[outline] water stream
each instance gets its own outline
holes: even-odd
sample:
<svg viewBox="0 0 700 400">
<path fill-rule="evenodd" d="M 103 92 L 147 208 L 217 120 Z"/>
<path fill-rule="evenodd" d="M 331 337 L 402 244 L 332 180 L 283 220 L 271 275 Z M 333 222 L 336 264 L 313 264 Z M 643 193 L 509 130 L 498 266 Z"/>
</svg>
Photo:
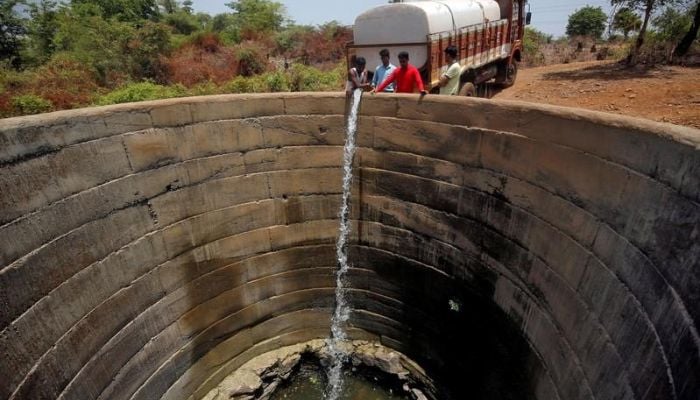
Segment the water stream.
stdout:
<svg viewBox="0 0 700 400">
<path fill-rule="evenodd" d="M 347 335 L 345 331 L 345 326 L 350 314 L 350 309 L 345 294 L 345 276 L 349 267 L 347 261 L 347 240 L 350 228 L 348 223 L 349 211 L 349 206 L 352 178 L 352 167 L 355 151 L 355 135 L 357 128 L 357 120 L 362 92 L 361 88 L 353 91 L 351 107 L 348 119 L 343 162 L 342 201 L 339 215 L 340 221 L 339 234 L 336 246 L 336 252 L 338 267 L 336 275 L 336 307 L 331 322 L 331 337 L 329 341 L 329 346 L 332 356 L 332 362 L 328 370 L 328 385 L 325 396 L 325 400 L 337 400 L 341 393 L 343 385 L 342 369 L 347 357 L 341 346 L 343 342 L 347 340 Z"/>
</svg>

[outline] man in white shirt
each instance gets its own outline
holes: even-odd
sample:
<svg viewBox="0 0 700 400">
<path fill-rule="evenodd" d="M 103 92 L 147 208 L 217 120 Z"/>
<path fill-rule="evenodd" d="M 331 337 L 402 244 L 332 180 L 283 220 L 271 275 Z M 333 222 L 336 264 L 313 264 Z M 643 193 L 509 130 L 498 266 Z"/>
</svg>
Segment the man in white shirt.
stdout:
<svg viewBox="0 0 700 400">
<path fill-rule="evenodd" d="M 390 54 L 388 49 L 382 49 L 379 53 L 381 58 L 382 64 L 376 67 L 371 84 L 372 88 L 377 88 L 383 81 L 387 77 L 397 68 L 397 67 L 390 63 Z M 392 83 L 383 90 L 385 92 L 394 93 L 394 83 Z"/>
<path fill-rule="evenodd" d="M 439 85 L 439 95 L 455 95 L 458 93 L 460 80 L 461 68 L 457 60 L 457 54 L 458 52 L 456 46 L 451 45 L 444 49 L 447 61 L 447 65 L 443 74 L 440 78 Z"/>
</svg>

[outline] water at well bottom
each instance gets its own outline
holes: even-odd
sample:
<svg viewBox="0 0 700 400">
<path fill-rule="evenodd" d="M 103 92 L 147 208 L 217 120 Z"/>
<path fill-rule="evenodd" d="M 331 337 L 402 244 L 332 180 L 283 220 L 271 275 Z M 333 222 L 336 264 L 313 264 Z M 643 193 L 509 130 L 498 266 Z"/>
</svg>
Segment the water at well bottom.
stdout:
<svg viewBox="0 0 700 400">
<path fill-rule="evenodd" d="M 317 370 L 301 370 L 291 378 L 290 382 L 277 390 L 270 400 L 322 400 L 324 390 L 326 387 L 326 379 L 322 372 Z M 410 399 L 404 393 L 398 394 L 390 389 L 382 386 L 369 377 L 355 375 L 349 372 L 345 372 L 344 375 L 343 391 L 340 396 L 339 400 L 405 400 Z"/>
</svg>

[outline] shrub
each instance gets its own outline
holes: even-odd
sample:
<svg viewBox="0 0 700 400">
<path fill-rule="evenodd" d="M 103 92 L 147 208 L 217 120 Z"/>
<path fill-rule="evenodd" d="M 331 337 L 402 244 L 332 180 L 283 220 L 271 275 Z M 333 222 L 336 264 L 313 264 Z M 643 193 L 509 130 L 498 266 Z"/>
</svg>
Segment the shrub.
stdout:
<svg viewBox="0 0 700 400">
<path fill-rule="evenodd" d="M 30 87 L 30 91 L 51 102 L 57 110 L 67 109 L 90 104 L 98 91 L 97 77 L 87 65 L 58 54 L 47 63 L 36 70 Z"/>
<path fill-rule="evenodd" d="M 344 81 L 345 73 L 345 68 L 342 63 L 332 70 L 325 72 L 315 68 L 306 66 L 299 64 L 294 64 L 291 68 L 289 73 L 290 77 L 290 91 L 332 91 L 341 90 Z"/>
<path fill-rule="evenodd" d="M 526 27 L 523 40 L 524 59 L 527 64 L 531 66 L 536 65 L 543 65 L 545 62 L 545 57 L 543 51 L 543 46 L 552 42 L 552 36 L 544 33 L 532 27 Z"/>
<path fill-rule="evenodd" d="M 266 82 L 260 76 L 250 77 L 238 76 L 223 86 L 224 93 L 256 93 L 265 92 L 267 88 Z"/>
<path fill-rule="evenodd" d="M 187 94 L 184 87 L 180 85 L 170 86 L 163 86 L 150 82 L 147 81 L 143 82 L 130 84 L 109 93 L 99 98 L 97 105 L 104 105 L 133 102 L 170 98 L 184 96 Z"/>
<path fill-rule="evenodd" d="M 209 33 L 197 35 L 190 41 L 177 50 L 169 57 L 162 60 L 164 67 L 164 75 L 161 81 L 172 83 L 180 83 L 188 87 L 203 83 L 212 82 L 219 84 L 229 81 L 236 73 L 238 69 L 238 62 L 233 50 L 222 45 L 218 35 Z"/>
<path fill-rule="evenodd" d="M 16 70 L 8 63 L 0 62 L 0 86 L 5 90 L 16 90 L 27 86 L 34 78 L 33 73 L 29 71 L 20 71 Z"/>
<path fill-rule="evenodd" d="M 89 66 L 96 74 L 101 85 L 114 87 L 120 84 L 121 77 L 132 72 L 132 66 L 128 52 L 124 50 L 128 48 L 128 44 L 136 35 L 136 28 L 128 23 L 112 19 L 104 19 L 98 14 L 94 14 L 100 2 L 84 2 L 77 6 L 73 6 L 58 14 L 57 19 L 58 26 L 54 39 L 57 52 L 69 53 L 71 58 Z M 113 81 L 114 76 L 119 79 Z"/>
<path fill-rule="evenodd" d="M 12 98 L 19 95 L 27 92 L 30 85 L 34 78 L 34 73 L 31 71 L 18 71 L 13 68 L 10 63 L 6 63 L 0 62 L 0 118 L 9 117 L 15 115 L 19 115 L 15 110 L 12 104 Z"/>
<path fill-rule="evenodd" d="M 52 103 L 50 101 L 33 94 L 26 94 L 13 97 L 11 100 L 12 107 L 15 115 L 22 115 L 37 114 L 50 111 L 53 107 Z"/>
<path fill-rule="evenodd" d="M 215 53 L 220 51 L 223 46 L 224 46 L 220 37 L 215 33 L 207 32 L 203 32 L 195 35 L 191 37 L 190 42 L 192 46 L 203 50 L 208 52 Z"/>
<path fill-rule="evenodd" d="M 345 47 L 346 43 L 352 40 L 352 30 L 350 27 L 342 26 L 338 23 L 333 21 L 316 28 L 305 26 L 293 26 L 287 31 L 280 33 L 276 39 L 276 48 L 278 53 L 288 58 L 300 60 L 304 65 L 319 64 L 326 62 L 336 62 L 345 58 Z"/>
<path fill-rule="evenodd" d="M 236 49 L 236 57 L 238 61 L 238 75 L 247 76 L 251 76 L 263 73 L 268 69 L 268 56 L 265 48 L 254 42 L 246 42 L 239 45 Z"/>
<path fill-rule="evenodd" d="M 168 25 L 148 21 L 136 31 L 134 36 L 127 44 L 127 48 L 131 65 L 131 78 L 135 80 L 146 79 L 154 79 L 163 75 L 163 67 L 160 59 L 169 54 L 171 50 L 171 36 Z"/>
<path fill-rule="evenodd" d="M 197 96 L 208 95 L 219 94 L 221 91 L 220 87 L 213 82 L 209 81 L 195 85 L 188 90 L 187 91 L 188 95 Z M 184 86 L 178 85 L 184 90 L 186 90 Z"/>
<path fill-rule="evenodd" d="M 4 118 L 9 117 L 13 115 L 13 111 L 11 103 L 11 96 L 6 92 L 0 91 L 0 118 Z"/>
<path fill-rule="evenodd" d="M 178 12 L 167 14 L 165 18 L 165 23 L 173 28 L 174 32 L 178 34 L 188 35 L 193 33 L 199 30 L 198 22 L 195 16 L 184 11 L 178 11 Z"/>
<path fill-rule="evenodd" d="M 265 75 L 265 79 L 267 86 L 268 92 L 284 92 L 289 91 L 289 86 L 287 76 L 281 72 L 273 72 Z"/>
<path fill-rule="evenodd" d="M 252 92 L 251 87 L 250 89 L 249 79 L 244 77 L 238 76 L 233 79 L 224 85 L 224 93 L 248 93 Z"/>
</svg>

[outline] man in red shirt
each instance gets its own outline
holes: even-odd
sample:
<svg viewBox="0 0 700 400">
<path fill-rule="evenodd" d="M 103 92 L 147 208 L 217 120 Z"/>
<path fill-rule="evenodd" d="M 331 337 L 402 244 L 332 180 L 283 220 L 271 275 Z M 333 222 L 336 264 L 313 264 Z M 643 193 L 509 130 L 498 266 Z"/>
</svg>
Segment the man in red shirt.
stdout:
<svg viewBox="0 0 700 400">
<path fill-rule="evenodd" d="M 428 94 L 425 89 L 419 72 L 417 68 L 409 63 L 409 56 L 407 52 L 403 51 L 398 54 L 398 57 L 400 66 L 390 75 L 376 88 L 370 93 L 380 92 L 391 83 L 395 81 L 395 93 L 413 93 L 416 86 L 422 95 Z"/>
</svg>

